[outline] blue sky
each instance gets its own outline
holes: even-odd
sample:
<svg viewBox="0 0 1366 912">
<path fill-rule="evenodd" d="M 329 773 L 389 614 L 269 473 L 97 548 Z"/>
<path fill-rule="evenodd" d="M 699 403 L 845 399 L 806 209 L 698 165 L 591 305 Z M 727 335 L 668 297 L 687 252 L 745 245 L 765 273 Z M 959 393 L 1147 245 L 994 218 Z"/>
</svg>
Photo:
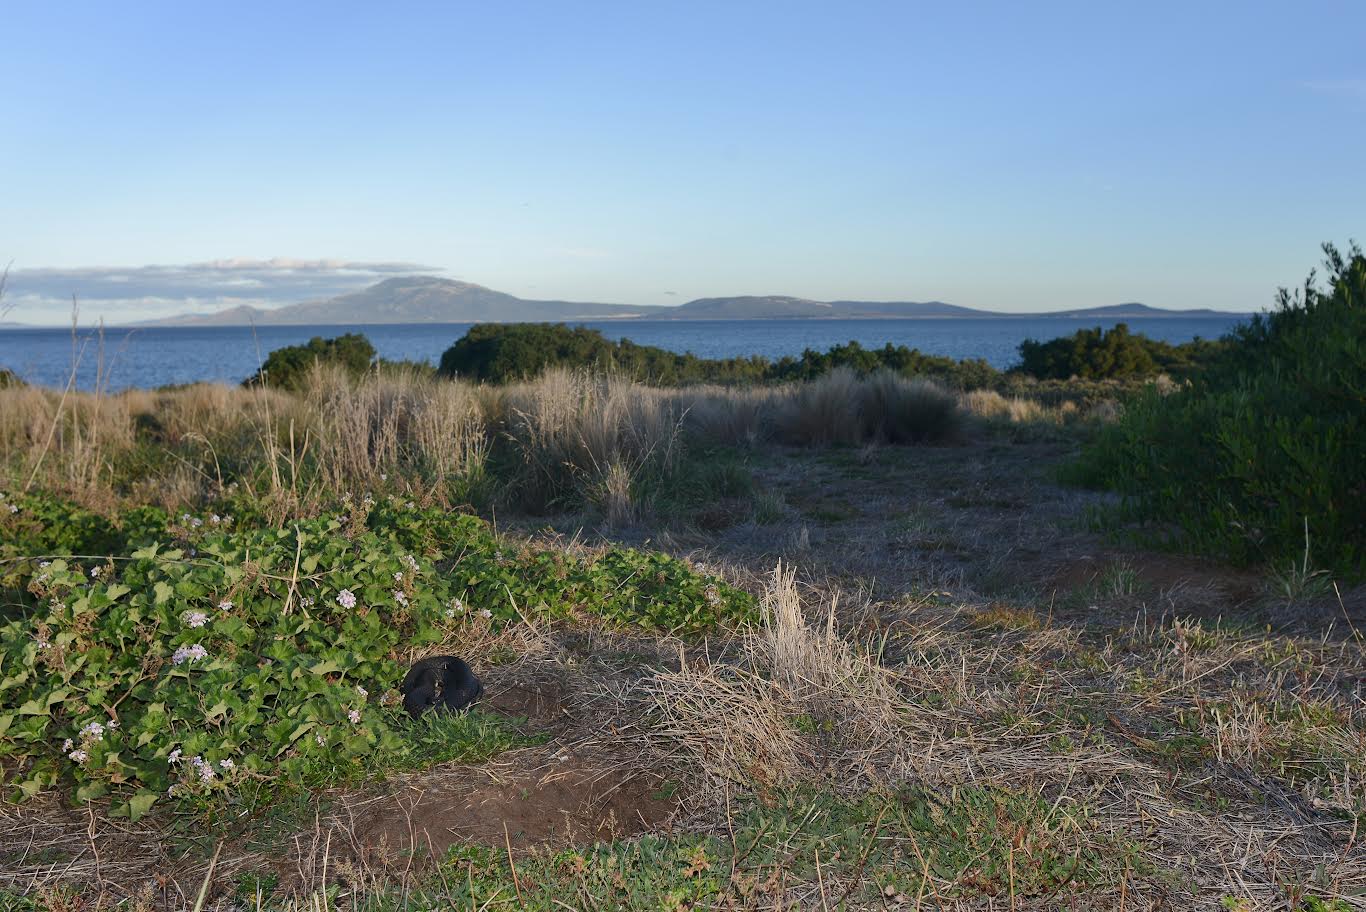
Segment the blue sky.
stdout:
<svg viewBox="0 0 1366 912">
<path fill-rule="evenodd" d="M 456 277 L 524 296 L 666 305 L 708 295 L 783 293 L 815 298 L 934 300 L 1019 312 L 1137 301 L 1165 307 L 1259 308 L 1318 261 L 1318 243 L 1366 235 L 1366 3 L 1337 3 L 635 3 L 250 4 L 8 4 L 0 72 L 7 129 L 0 146 L 0 263 L 12 261 L 9 319 L 59 323 L 76 292 L 86 314 L 121 319 L 238 303 L 274 304 L 320 296 L 408 269 Z"/>
</svg>

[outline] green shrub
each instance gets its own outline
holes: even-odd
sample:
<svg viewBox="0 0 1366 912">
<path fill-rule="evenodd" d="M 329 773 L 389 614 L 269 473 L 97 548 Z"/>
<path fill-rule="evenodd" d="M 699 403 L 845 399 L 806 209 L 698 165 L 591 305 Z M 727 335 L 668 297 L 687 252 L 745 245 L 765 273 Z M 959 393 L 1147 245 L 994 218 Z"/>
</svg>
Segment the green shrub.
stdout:
<svg viewBox="0 0 1366 912">
<path fill-rule="evenodd" d="M 335 338 L 313 337 L 307 344 L 282 347 L 271 352 L 256 374 L 244 381 L 247 386 L 261 384 L 283 389 L 299 390 L 315 364 L 336 364 L 355 377 L 368 370 L 376 355 L 374 347 L 363 334 L 349 333 Z"/>
<path fill-rule="evenodd" d="M 1128 404 L 1120 421 L 1102 431 L 1070 473 L 1074 480 L 1115 488 L 1125 495 L 1125 513 L 1136 518 L 1177 524 L 1182 546 L 1246 562 L 1270 562 L 1280 567 L 1304 553 L 1306 523 L 1314 561 L 1352 579 L 1366 575 L 1366 356 L 1366 259 L 1355 245 L 1347 257 L 1325 244 L 1330 286 L 1321 291 L 1311 276 L 1301 294 L 1280 293 L 1276 312 L 1256 318 L 1230 335 L 1227 349 L 1190 387 L 1165 396 L 1152 389 Z"/>
<path fill-rule="evenodd" d="M 63 784 L 79 802 L 111 794 L 115 812 L 137 816 L 165 798 L 232 791 L 244 777 L 299 781 L 313 768 L 402 753 L 394 691 L 412 651 L 453 638 L 461 625 L 516 623 L 521 617 L 551 619 L 587 614 L 612 625 L 635 625 L 690 634 L 756 615 L 753 598 L 664 555 L 615 548 L 588 560 L 504 542 L 476 517 L 413 508 L 397 499 L 376 504 L 345 501 L 335 513 L 276 530 L 245 510 L 239 517 L 186 515 L 167 523 L 158 543 L 98 560 L 72 558 L 25 562 L 36 607 L 0 628 L 0 761 L 5 783 L 23 797 Z"/>
<path fill-rule="evenodd" d="M 863 376 L 885 369 L 902 374 L 930 376 L 964 388 L 976 388 L 998 382 L 1000 373 L 980 359 L 963 361 L 923 354 L 917 350 L 889 344 L 880 349 L 865 349 L 856 342 L 835 346 L 823 353 L 808 349 L 799 357 L 786 357 L 773 361 L 763 357 L 707 359 L 637 344 L 625 339 L 613 343 L 595 329 L 554 324 L 481 324 L 473 327 L 443 354 L 438 372 L 444 376 L 499 383 L 532 378 L 555 366 L 609 372 L 650 384 L 779 382 L 817 379 L 841 367 Z"/>
<path fill-rule="evenodd" d="M 1059 337 L 1047 342 L 1026 339 L 1019 346 L 1021 361 L 1014 371 L 1040 379 L 1066 380 L 1073 377 L 1089 380 L 1105 380 L 1152 376 L 1160 372 L 1183 376 L 1189 375 L 1218 357 L 1227 347 L 1226 343 L 1198 339 L 1177 345 L 1130 333 L 1127 324 L 1119 323 L 1109 330 L 1099 328 L 1079 330 L 1071 336 Z"/>
</svg>

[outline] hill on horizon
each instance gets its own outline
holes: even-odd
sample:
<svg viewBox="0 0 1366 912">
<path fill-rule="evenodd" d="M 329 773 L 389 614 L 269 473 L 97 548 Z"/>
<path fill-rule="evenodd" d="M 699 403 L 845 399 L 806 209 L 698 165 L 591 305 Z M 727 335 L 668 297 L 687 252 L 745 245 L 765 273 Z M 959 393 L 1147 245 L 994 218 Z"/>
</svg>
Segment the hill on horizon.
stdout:
<svg viewBox="0 0 1366 912">
<path fill-rule="evenodd" d="M 208 314 L 189 314 L 143 322 L 139 325 L 171 326 L 256 325 L 332 325 L 410 323 L 549 322 L 600 320 L 906 319 L 957 317 L 986 318 L 1057 317 L 1061 318 L 1180 317 L 1226 315 L 1214 310 L 1166 310 L 1136 303 L 1037 313 L 1009 313 L 989 311 L 938 302 L 836 300 L 827 302 L 782 295 L 699 298 L 678 306 L 628 305 L 605 303 L 524 299 L 469 282 L 428 276 L 389 278 L 364 289 L 328 299 L 264 309 L 244 305 Z"/>
</svg>

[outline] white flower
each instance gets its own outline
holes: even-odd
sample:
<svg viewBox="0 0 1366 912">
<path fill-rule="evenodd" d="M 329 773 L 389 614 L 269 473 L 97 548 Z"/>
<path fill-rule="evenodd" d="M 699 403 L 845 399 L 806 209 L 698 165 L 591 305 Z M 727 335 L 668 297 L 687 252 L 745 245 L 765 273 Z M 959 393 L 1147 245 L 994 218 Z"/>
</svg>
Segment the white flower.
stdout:
<svg viewBox="0 0 1366 912">
<path fill-rule="evenodd" d="M 37 649 L 42 650 L 51 648 L 51 642 L 45 637 L 40 635 L 35 637 L 35 644 Z"/>
<path fill-rule="evenodd" d="M 63 746 L 62 748 L 63 752 L 67 752 L 71 751 L 74 745 L 72 739 L 68 738 L 63 742 Z"/>
<path fill-rule="evenodd" d="M 12 514 L 17 514 L 19 511 L 19 507 L 14 504 L 9 504 L 9 512 Z"/>
<path fill-rule="evenodd" d="M 40 569 L 44 569 L 51 566 L 51 561 L 43 561 L 39 563 Z"/>
<path fill-rule="evenodd" d="M 184 620 L 187 625 L 192 628 L 200 628 L 206 625 L 208 621 L 208 617 L 204 612 L 196 611 L 190 611 L 185 614 Z"/>
<path fill-rule="evenodd" d="M 400 590 L 394 589 L 396 590 L 392 590 L 392 595 L 396 603 L 406 607 L 408 604 L 408 600 L 405 594 Z"/>
<path fill-rule="evenodd" d="M 200 528 L 203 524 L 203 520 L 197 517 L 191 519 L 190 525 L 194 528 Z"/>
<path fill-rule="evenodd" d="M 176 748 L 167 755 L 168 763 L 173 764 L 179 762 L 182 754 L 182 749 Z"/>
<path fill-rule="evenodd" d="M 382 481 L 387 481 L 387 473 L 381 473 L 380 477 Z"/>
<path fill-rule="evenodd" d="M 220 767 L 226 771 L 232 771 L 235 767 L 235 762 L 231 759 L 226 758 L 219 761 Z"/>
<path fill-rule="evenodd" d="M 393 573 L 393 579 L 396 581 L 401 582 L 403 578 L 403 574 L 401 571 Z"/>
<path fill-rule="evenodd" d="M 343 607 L 347 609 L 351 609 L 355 607 L 356 603 L 356 596 L 348 589 L 343 589 L 338 595 L 336 601 Z"/>
<path fill-rule="evenodd" d="M 194 644 L 189 646 L 181 646 L 174 653 L 172 657 L 172 661 L 174 665 L 180 665 L 187 661 L 196 661 L 207 657 L 207 652 L 203 646 L 199 644 Z"/>
<path fill-rule="evenodd" d="M 453 618 L 456 616 L 456 612 L 453 608 L 449 608 L 445 610 L 445 616 L 448 618 Z"/>
<path fill-rule="evenodd" d="M 452 598 L 448 604 L 450 609 L 447 613 L 449 617 L 452 616 L 456 613 L 463 613 L 466 611 L 466 607 L 460 598 Z"/>
<path fill-rule="evenodd" d="M 98 578 L 103 568 L 98 566 L 90 568 L 89 575 L 93 578 Z"/>
<path fill-rule="evenodd" d="M 487 609 L 482 609 L 479 613 L 480 616 L 486 619 L 491 618 L 492 614 L 491 610 Z"/>
<path fill-rule="evenodd" d="M 94 740 L 98 741 L 103 739 L 103 735 L 106 727 L 98 721 L 93 721 L 85 726 L 80 733 L 83 739 Z"/>
<path fill-rule="evenodd" d="M 326 744 L 325 739 L 321 733 L 315 733 L 315 742 L 321 746 Z"/>
<path fill-rule="evenodd" d="M 418 561 L 410 554 L 404 556 L 402 559 L 412 572 L 416 574 L 419 569 Z"/>
<path fill-rule="evenodd" d="M 71 760 L 77 763 L 84 763 L 88 758 L 87 751 L 78 749 L 71 751 L 68 755 Z"/>
<path fill-rule="evenodd" d="M 187 513 L 182 513 L 180 518 L 182 523 L 187 523 L 191 520 L 191 515 Z"/>
<path fill-rule="evenodd" d="M 105 728 L 109 730 L 113 730 L 118 728 L 119 724 L 117 720 L 112 720 L 105 724 Z"/>
<path fill-rule="evenodd" d="M 222 522 L 222 518 L 216 513 L 211 515 L 210 520 L 211 524 L 218 524 Z"/>
<path fill-rule="evenodd" d="M 168 797 L 174 797 L 177 792 L 177 786 L 173 784 L 168 788 L 167 793 Z"/>
<path fill-rule="evenodd" d="M 361 713 L 357 710 L 351 710 L 348 714 L 348 718 L 352 724 L 359 724 L 361 720 Z"/>
<path fill-rule="evenodd" d="M 362 698 L 368 698 L 368 691 L 362 685 L 357 685 L 357 690 Z"/>
<path fill-rule="evenodd" d="M 300 601 L 301 606 L 306 607 L 304 608 L 311 607 L 315 604 L 314 598 L 305 596 Z"/>
<path fill-rule="evenodd" d="M 219 602 L 218 608 L 224 612 L 231 611 L 234 606 L 233 601 L 225 599 Z"/>
</svg>

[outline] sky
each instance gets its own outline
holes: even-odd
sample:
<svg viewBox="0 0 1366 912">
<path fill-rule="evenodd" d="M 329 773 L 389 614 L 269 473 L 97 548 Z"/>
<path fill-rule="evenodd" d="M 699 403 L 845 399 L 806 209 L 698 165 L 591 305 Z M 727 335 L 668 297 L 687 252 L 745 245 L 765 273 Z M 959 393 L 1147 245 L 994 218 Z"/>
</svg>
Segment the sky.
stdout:
<svg viewBox="0 0 1366 912">
<path fill-rule="evenodd" d="M 1167 308 L 1260 309 L 1319 262 L 1319 243 L 1366 239 L 1366 3 L 1346 2 L 953 3 L 655 2 L 514 3 L 6 3 L 0 150 L 0 267 L 10 262 L 5 320 L 52 324 L 67 321 L 76 294 L 83 318 L 134 319 L 248 303 L 263 307 L 325 297 L 404 272 L 460 278 L 524 297 L 670 305 L 706 295 L 785 294 L 817 299 L 932 300 L 1010 312 L 1141 302 Z"/>
</svg>

